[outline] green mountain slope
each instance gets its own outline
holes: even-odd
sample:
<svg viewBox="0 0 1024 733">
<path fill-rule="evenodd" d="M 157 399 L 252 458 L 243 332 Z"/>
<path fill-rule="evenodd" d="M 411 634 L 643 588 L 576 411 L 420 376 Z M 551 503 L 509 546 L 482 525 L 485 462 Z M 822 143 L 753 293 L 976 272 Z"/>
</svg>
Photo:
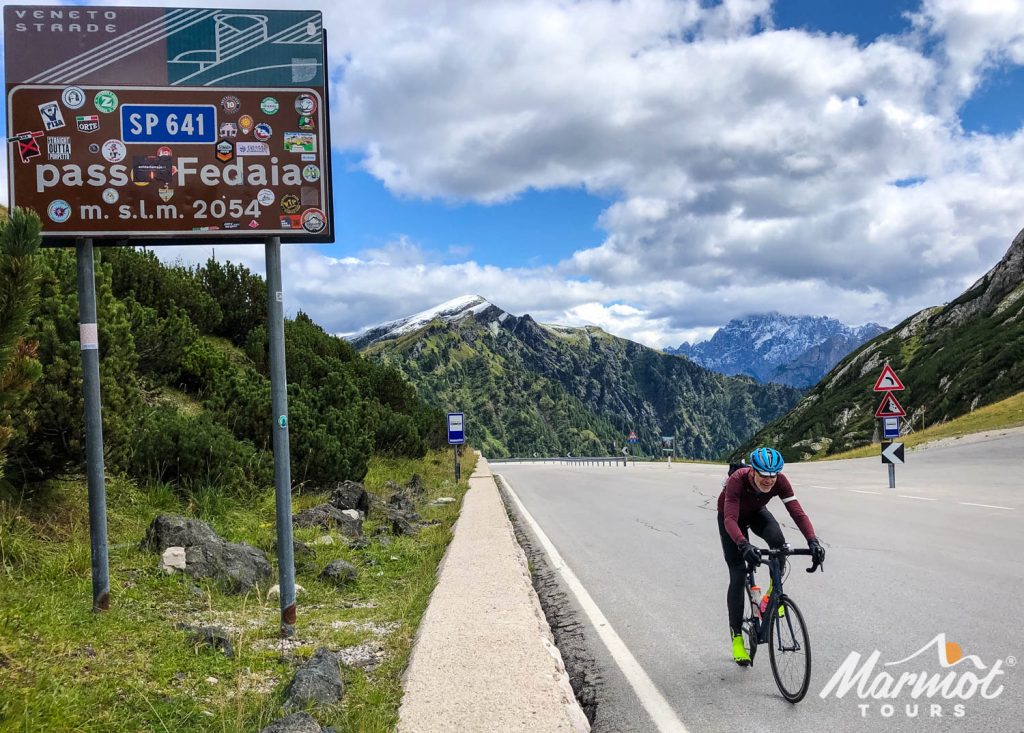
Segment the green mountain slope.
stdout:
<svg viewBox="0 0 1024 733">
<path fill-rule="evenodd" d="M 871 390 L 885 363 L 889 363 L 907 388 L 896 396 L 907 412 L 906 424 L 915 429 L 944 422 L 1024 390 L 1024 231 L 1020 232 L 1000 262 L 957 299 L 946 305 L 925 309 L 867 343 L 843 360 L 802 399 L 794 410 L 763 429 L 742 447 L 744 451 L 761 442 L 775 446 L 790 460 L 833 454 L 868 444 L 877 437 L 875 411 L 883 396 Z"/>
<path fill-rule="evenodd" d="M 379 341 L 356 340 L 367 355 L 402 372 L 423 399 L 442 408 L 465 411 L 469 438 L 488 455 L 603 455 L 619 451 L 632 428 L 640 439 L 633 453 L 661 456 L 660 436 L 674 435 L 677 455 L 695 458 L 715 458 L 797 403 L 799 391 L 778 384 L 762 385 L 746 377 L 727 377 L 707 370 L 682 357 L 672 356 L 611 335 L 595 327 L 567 328 L 537 324 L 530 316 L 515 317 L 478 298 L 475 307 L 454 317 L 439 317 L 406 333 L 388 334 L 386 326 L 373 332 Z"/>
</svg>

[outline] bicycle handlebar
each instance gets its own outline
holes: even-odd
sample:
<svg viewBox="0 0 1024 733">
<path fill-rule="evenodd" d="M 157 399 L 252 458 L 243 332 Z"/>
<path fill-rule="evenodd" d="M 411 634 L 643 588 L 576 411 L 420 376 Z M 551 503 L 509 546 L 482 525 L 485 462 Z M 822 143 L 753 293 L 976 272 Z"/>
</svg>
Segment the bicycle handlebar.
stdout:
<svg viewBox="0 0 1024 733">
<path fill-rule="evenodd" d="M 791 555 L 799 555 L 810 556 L 814 553 L 809 549 L 793 549 L 786 546 L 776 549 L 772 549 L 756 548 L 762 557 L 780 557 L 784 558 Z M 814 561 L 811 567 L 805 570 L 809 573 L 812 573 L 819 569 L 824 572 L 823 562 Z"/>
<path fill-rule="evenodd" d="M 757 548 L 762 557 L 795 555 L 811 555 L 812 551 L 809 549 L 791 549 L 793 548 L 784 547 L 777 549 L 771 549 Z"/>
</svg>

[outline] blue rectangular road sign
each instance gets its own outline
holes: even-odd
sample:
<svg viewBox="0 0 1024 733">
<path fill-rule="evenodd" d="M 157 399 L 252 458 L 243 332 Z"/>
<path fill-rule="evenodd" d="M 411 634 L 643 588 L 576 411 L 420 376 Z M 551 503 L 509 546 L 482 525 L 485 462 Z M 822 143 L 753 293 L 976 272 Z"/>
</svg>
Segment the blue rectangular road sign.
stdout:
<svg viewBox="0 0 1024 733">
<path fill-rule="evenodd" d="M 462 444 L 465 442 L 464 429 L 464 413 L 458 412 L 447 413 L 448 433 L 448 444 Z"/>
<path fill-rule="evenodd" d="M 216 108 L 208 105 L 179 105 L 125 104 L 120 107 L 122 139 L 126 144 L 138 143 L 155 144 L 172 144 L 185 143 L 190 144 L 207 143 L 211 144 L 217 142 L 217 121 Z"/>
<path fill-rule="evenodd" d="M 884 417 L 883 422 L 884 438 L 887 439 L 899 437 L 899 431 L 900 429 L 898 417 Z"/>
</svg>

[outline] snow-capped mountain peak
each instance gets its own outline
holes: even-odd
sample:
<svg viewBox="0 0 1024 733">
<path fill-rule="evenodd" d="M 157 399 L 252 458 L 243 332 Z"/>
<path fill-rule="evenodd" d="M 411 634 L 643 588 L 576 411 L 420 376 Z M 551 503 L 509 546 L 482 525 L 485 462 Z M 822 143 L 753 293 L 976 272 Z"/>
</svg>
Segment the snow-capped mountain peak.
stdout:
<svg viewBox="0 0 1024 733">
<path fill-rule="evenodd" d="M 495 306 L 480 295 L 463 295 L 407 317 L 384 323 L 365 330 L 352 338 L 353 342 L 359 349 L 372 342 L 394 339 L 417 330 L 438 318 L 449 323 L 460 320 L 471 314 L 478 314 Z"/>
<path fill-rule="evenodd" d="M 840 359 L 860 344 L 886 330 L 877 324 L 868 324 L 854 329 L 832 318 L 817 316 L 795 316 L 769 312 L 732 320 L 713 335 L 710 340 L 692 345 L 684 343 L 677 349 L 667 349 L 668 353 L 684 354 L 703 366 L 727 374 L 747 374 L 761 381 L 778 381 L 796 386 L 810 386 Z"/>
</svg>

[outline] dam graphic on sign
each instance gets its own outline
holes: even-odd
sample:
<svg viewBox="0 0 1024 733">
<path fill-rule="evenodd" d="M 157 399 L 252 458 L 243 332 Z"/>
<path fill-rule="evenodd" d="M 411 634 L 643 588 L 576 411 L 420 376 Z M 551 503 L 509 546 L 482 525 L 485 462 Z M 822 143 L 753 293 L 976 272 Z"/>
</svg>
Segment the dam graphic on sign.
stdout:
<svg viewBox="0 0 1024 733">
<path fill-rule="evenodd" d="M 322 15 L 317 11 L 233 11 L 202 9 L 116 8 L 118 23 L 125 24 L 116 37 L 93 45 L 98 39 L 83 37 L 75 40 L 86 47 L 73 49 L 74 56 L 57 61 L 37 59 L 34 63 L 47 68 L 37 68 L 24 80 L 31 84 L 118 83 L 111 75 L 128 64 L 145 69 L 153 84 L 175 86 L 322 86 L 324 82 L 324 61 Z"/>
</svg>

